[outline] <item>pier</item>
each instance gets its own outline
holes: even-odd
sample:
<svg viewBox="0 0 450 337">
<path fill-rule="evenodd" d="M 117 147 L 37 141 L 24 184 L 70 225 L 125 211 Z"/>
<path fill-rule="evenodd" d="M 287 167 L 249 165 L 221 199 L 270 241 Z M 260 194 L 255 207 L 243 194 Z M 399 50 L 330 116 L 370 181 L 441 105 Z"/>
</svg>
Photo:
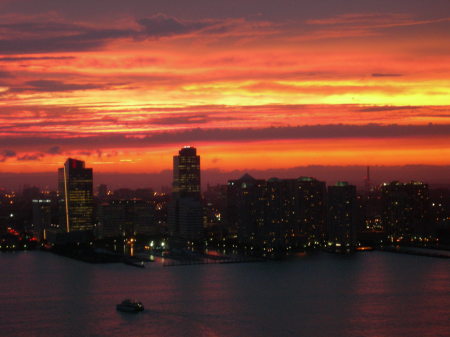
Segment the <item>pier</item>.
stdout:
<svg viewBox="0 0 450 337">
<path fill-rule="evenodd" d="M 168 261 L 164 261 L 163 265 L 164 267 L 181 266 L 191 265 L 210 264 L 223 264 L 240 263 L 244 263 L 265 262 L 266 259 L 256 257 L 240 256 L 236 257 L 224 256 L 211 256 L 207 255 L 203 257 L 193 258 L 168 257 Z"/>
<path fill-rule="evenodd" d="M 440 251 L 431 249 L 421 248 L 410 247 L 394 246 L 386 246 L 384 247 L 380 247 L 379 250 L 382 251 L 394 253 L 405 254 L 411 255 L 422 256 L 438 258 L 449 259 L 450 257 L 450 251 Z"/>
</svg>

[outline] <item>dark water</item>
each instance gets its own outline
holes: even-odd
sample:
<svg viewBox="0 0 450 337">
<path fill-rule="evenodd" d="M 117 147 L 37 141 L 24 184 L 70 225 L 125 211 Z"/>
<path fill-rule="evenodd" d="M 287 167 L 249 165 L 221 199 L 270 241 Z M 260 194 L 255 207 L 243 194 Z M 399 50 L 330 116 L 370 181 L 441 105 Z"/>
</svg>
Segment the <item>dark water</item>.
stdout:
<svg viewBox="0 0 450 337">
<path fill-rule="evenodd" d="M 162 267 L 159 263 L 148 264 L 146 270 L 118 264 L 104 265 L 91 265 L 42 252 L 0 253 L 0 336 L 197 336 L 201 337 L 248 336 L 252 337 L 279 336 L 394 336 L 423 337 L 450 336 L 450 260 L 377 252 L 362 253 L 350 257 L 321 254 L 281 262 L 173 267 Z M 115 305 L 127 297 L 138 298 L 146 307 L 145 312 L 138 314 L 125 314 L 115 311 Z"/>
</svg>

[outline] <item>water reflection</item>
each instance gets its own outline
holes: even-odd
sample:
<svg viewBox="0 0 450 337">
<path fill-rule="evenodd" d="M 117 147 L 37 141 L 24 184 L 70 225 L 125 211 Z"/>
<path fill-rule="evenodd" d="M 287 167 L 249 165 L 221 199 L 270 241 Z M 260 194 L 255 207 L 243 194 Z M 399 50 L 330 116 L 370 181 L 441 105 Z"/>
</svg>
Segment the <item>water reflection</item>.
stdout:
<svg viewBox="0 0 450 337">
<path fill-rule="evenodd" d="M 222 265 L 218 264 L 177 267 L 164 267 L 158 262 L 148 263 L 146 269 L 133 268 L 122 264 L 110 264 L 92 265 L 41 252 L 29 252 L 13 254 L 0 254 L 0 285 L 3 290 L 0 294 L 0 326 L 3 335 L 26 336 L 34 335 L 95 336 L 231 336 L 235 337 L 296 336 L 449 336 L 448 309 L 450 305 L 450 270 L 448 260 L 375 252 L 344 256 L 321 254 L 305 256 L 289 261 Z M 128 297 L 138 299 L 144 303 L 146 310 L 136 316 L 115 311 L 115 305 Z"/>
</svg>

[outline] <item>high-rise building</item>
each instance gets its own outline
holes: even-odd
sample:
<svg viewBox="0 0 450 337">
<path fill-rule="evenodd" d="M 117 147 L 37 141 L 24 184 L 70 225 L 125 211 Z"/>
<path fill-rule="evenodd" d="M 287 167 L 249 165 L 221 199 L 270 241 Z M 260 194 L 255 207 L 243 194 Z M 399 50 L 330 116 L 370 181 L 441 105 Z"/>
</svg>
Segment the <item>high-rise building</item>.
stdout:
<svg viewBox="0 0 450 337">
<path fill-rule="evenodd" d="M 390 183 L 384 183 L 381 187 L 382 215 L 382 220 L 387 234 L 393 239 L 410 236 L 421 235 L 427 235 L 431 232 L 430 219 L 430 201 L 428 185 L 421 182 L 415 182 L 403 183 L 395 181 Z"/>
<path fill-rule="evenodd" d="M 356 191 L 356 187 L 345 182 L 339 182 L 334 186 L 328 186 L 328 236 L 329 242 L 333 244 L 337 247 L 341 247 L 342 250 L 348 250 L 355 246 L 356 242 L 357 222 Z"/>
<path fill-rule="evenodd" d="M 85 162 L 79 160 L 68 158 L 63 167 L 58 170 L 58 191 L 60 198 L 61 213 L 60 222 L 60 226 L 64 228 L 66 232 L 89 230 L 93 230 L 93 173 L 92 168 L 85 168 Z"/>
<path fill-rule="evenodd" d="M 133 199 L 126 200 L 110 200 L 99 205 L 98 213 L 100 232 L 102 237 L 114 237 L 119 236 L 128 237 L 132 237 L 138 234 L 159 234 L 158 229 L 153 220 L 153 207 L 150 203 L 143 200 Z"/>
<path fill-rule="evenodd" d="M 265 218 L 263 230 L 264 236 L 263 243 L 267 243 L 268 249 L 284 249 L 290 245 L 293 237 L 295 237 L 296 230 L 294 216 L 295 218 L 295 200 L 294 196 L 295 192 L 295 179 L 285 179 L 271 178 L 264 184 L 265 190 L 263 201 L 264 201 L 264 218 Z"/>
<path fill-rule="evenodd" d="M 265 233 L 266 184 L 265 180 L 258 180 L 247 174 L 238 179 L 228 181 L 227 192 L 227 220 L 230 231 L 237 233 L 238 242 L 245 243 L 254 245 L 259 244 L 264 241 Z"/>
<path fill-rule="evenodd" d="M 199 240 L 203 235 L 203 212 L 200 189 L 200 156 L 197 155 L 196 148 L 188 146 L 185 146 L 180 150 L 178 155 L 173 157 L 173 182 L 172 199 L 169 211 L 169 219 L 171 235 L 185 239 L 192 240 Z"/>
<path fill-rule="evenodd" d="M 320 244 L 324 241 L 325 233 L 325 204 L 326 188 L 325 183 L 309 177 L 301 177 L 297 179 L 284 179 L 272 178 L 268 180 L 257 180 L 247 174 L 240 179 L 228 181 L 227 207 L 227 218 L 230 230 L 236 229 L 240 243 L 249 243 L 264 248 L 269 252 L 275 252 L 307 245 L 311 246 Z"/>
<path fill-rule="evenodd" d="M 200 156 L 197 155 L 195 147 L 185 146 L 179 151 L 179 155 L 173 157 L 173 193 L 175 193 L 182 197 L 187 196 L 198 198 L 200 197 Z"/>
<path fill-rule="evenodd" d="M 36 237 L 40 240 L 45 239 L 45 231 L 51 228 L 52 212 L 52 203 L 50 199 L 32 199 L 32 231 L 35 237 Z"/>
<path fill-rule="evenodd" d="M 305 241 L 309 246 L 321 243 L 325 240 L 326 234 L 326 230 L 325 226 L 326 220 L 326 183 L 310 177 L 301 177 L 296 180 L 296 191 L 294 196 L 295 204 L 295 218 L 300 237 L 305 238 Z"/>
</svg>

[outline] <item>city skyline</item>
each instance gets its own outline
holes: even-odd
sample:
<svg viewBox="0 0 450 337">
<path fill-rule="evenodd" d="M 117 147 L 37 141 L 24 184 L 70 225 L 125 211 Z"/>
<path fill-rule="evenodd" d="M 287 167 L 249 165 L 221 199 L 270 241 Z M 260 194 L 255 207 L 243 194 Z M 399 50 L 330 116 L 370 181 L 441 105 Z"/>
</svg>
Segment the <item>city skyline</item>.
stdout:
<svg viewBox="0 0 450 337">
<path fill-rule="evenodd" d="M 281 170 L 312 165 L 333 166 L 376 166 L 431 165 L 446 168 L 450 163 L 448 85 L 450 76 L 448 38 L 450 29 L 450 4 L 446 1 L 434 1 L 432 7 L 420 1 L 376 2 L 366 0 L 343 4 L 335 0 L 322 4 L 309 1 L 244 1 L 238 5 L 228 2 L 208 3 L 200 0 L 189 3 L 156 1 L 109 1 L 107 7 L 99 2 L 81 1 L 74 5 L 53 1 L 0 1 L 2 23 L 0 30 L 0 172 L 52 172 L 68 157 L 76 157 L 90 163 L 97 173 L 157 173 L 171 168 L 172 150 L 190 144 L 202 149 L 202 168 L 206 170 Z"/>
<path fill-rule="evenodd" d="M 0 0 L 0 255 L 1 263 L 0 326 L 3 336 L 227 336 L 231 337 L 306 336 L 439 336 L 449 331 L 450 273 L 450 0 L 214 0 Z"/>
<path fill-rule="evenodd" d="M 250 174 L 260 179 L 268 179 L 272 178 L 289 179 L 305 176 L 313 177 L 332 185 L 339 181 L 347 181 L 361 189 L 365 188 L 367 184 L 366 176 L 368 167 L 371 171 L 370 183 L 374 186 L 393 181 L 407 182 L 412 181 L 421 181 L 436 187 L 450 187 L 449 166 L 406 165 L 408 166 L 312 166 L 296 167 L 285 169 L 274 169 L 264 170 L 239 168 L 229 172 L 215 169 L 202 169 L 201 188 L 203 192 L 210 185 L 224 184 L 231 179 L 237 179 L 245 174 Z M 100 172 L 96 171 L 93 181 L 96 187 L 105 184 L 112 189 L 129 188 L 152 188 L 158 191 L 168 191 L 171 187 L 174 170 L 170 169 L 155 173 L 140 173 Z M 57 190 L 58 186 L 54 171 L 52 172 L 18 173 L 0 172 L 1 189 L 19 192 L 28 187 L 34 186 L 46 190 Z M 64 161 L 58 165 L 63 165 Z"/>
</svg>

